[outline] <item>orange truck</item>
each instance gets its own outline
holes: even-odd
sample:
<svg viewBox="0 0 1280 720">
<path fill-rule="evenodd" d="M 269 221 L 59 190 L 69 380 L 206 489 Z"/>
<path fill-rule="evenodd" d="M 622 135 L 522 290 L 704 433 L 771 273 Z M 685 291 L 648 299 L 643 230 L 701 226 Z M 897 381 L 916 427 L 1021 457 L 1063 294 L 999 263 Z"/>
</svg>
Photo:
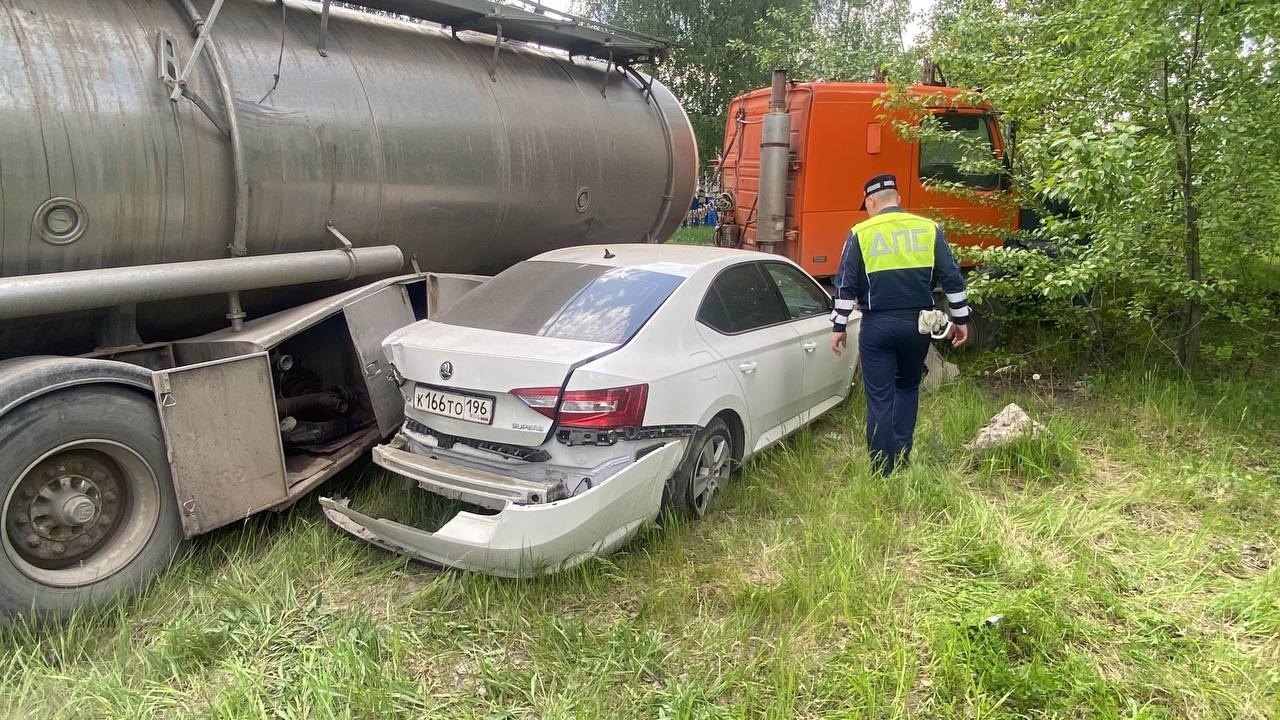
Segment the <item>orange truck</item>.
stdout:
<svg viewBox="0 0 1280 720">
<path fill-rule="evenodd" d="M 926 62 L 924 83 L 909 88 L 913 109 L 890 108 L 882 102 L 891 87 L 881 83 L 823 82 L 787 82 L 785 71 L 775 71 L 772 86 L 744 93 L 731 101 L 719 171 L 718 219 L 715 241 L 720 246 L 749 248 L 785 255 L 819 278 L 834 277 L 850 227 L 867 217 L 859 208 L 863 183 L 871 176 L 889 171 L 897 176 L 904 209 L 945 222 L 953 227 L 947 238 L 956 246 L 996 246 L 1018 226 L 1019 210 L 1008 198 L 1009 185 L 1007 172 L 968 173 L 960 161 L 966 152 L 986 148 L 1007 167 L 1010 161 L 997 119 L 991 107 L 963 103 L 963 91 L 945 85 L 933 64 Z M 934 114 L 942 133 L 917 140 L 905 139 L 893 126 L 898 120 L 919 126 L 924 112 Z M 959 183 L 973 193 L 943 192 L 936 182 Z"/>
</svg>

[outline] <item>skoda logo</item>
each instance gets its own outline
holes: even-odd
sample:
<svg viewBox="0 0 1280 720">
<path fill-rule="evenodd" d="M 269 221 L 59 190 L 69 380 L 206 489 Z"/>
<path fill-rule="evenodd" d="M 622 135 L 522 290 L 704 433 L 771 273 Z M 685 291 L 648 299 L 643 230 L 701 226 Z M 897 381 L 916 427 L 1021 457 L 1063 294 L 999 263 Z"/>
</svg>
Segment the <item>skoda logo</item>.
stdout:
<svg viewBox="0 0 1280 720">
<path fill-rule="evenodd" d="M 439 371 L 440 378 L 444 380 L 448 380 L 453 376 L 454 370 L 452 363 L 450 361 L 446 361 L 441 364 Z"/>
</svg>

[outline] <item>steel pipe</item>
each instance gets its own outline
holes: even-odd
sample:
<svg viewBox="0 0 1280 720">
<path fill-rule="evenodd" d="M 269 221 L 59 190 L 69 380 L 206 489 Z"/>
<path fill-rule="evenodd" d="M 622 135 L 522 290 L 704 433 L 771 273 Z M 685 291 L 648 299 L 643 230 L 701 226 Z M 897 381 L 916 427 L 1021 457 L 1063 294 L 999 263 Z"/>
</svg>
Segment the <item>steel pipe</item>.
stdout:
<svg viewBox="0 0 1280 720">
<path fill-rule="evenodd" d="M 0 279 L 0 320 L 79 311 L 120 305 L 337 280 L 345 280 L 364 275 L 383 275 L 395 272 L 403 266 L 403 254 L 396 246 L 376 246 L 367 248 L 282 254 L 41 274 Z"/>
<path fill-rule="evenodd" d="M 190 0 L 179 0 L 189 20 L 199 42 L 207 42 L 209 61 L 226 115 L 228 140 L 233 170 L 234 192 L 233 197 L 234 219 L 232 239 L 229 249 L 231 256 L 243 256 L 247 254 L 248 217 L 247 203 L 249 183 L 244 157 L 243 143 L 234 93 L 228 71 L 219 44 L 212 40 L 211 31 L 204 18 Z M 189 65 L 199 56 L 194 52 L 192 59 L 184 70 L 190 71 Z M 180 82 L 175 89 L 175 93 L 181 86 Z"/>
<path fill-rule="evenodd" d="M 786 108 L 786 73 L 782 70 L 774 70 L 769 112 L 763 117 L 760 157 L 758 208 L 758 218 L 755 242 L 760 249 L 768 251 L 784 240 L 786 225 L 786 205 L 791 126 L 789 113 Z"/>
</svg>

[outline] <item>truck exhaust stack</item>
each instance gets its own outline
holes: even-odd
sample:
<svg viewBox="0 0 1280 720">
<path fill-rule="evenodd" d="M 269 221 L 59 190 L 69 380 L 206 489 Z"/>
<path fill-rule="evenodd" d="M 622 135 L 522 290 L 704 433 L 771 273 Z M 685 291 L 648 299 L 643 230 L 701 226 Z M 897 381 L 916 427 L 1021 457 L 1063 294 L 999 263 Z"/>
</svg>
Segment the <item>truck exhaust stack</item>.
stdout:
<svg viewBox="0 0 1280 720">
<path fill-rule="evenodd" d="M 760 173 L 756 243 L 761 251 L 772 252 L 785 239 L 786 221 L 786 206 L 791 125 L 790 115 L 786 105 L 787 74 L 785 70 L 775 68 L 773 72 L 771 97 L 768 112 L 763 119 L 760 153 Z"/>
</svg>

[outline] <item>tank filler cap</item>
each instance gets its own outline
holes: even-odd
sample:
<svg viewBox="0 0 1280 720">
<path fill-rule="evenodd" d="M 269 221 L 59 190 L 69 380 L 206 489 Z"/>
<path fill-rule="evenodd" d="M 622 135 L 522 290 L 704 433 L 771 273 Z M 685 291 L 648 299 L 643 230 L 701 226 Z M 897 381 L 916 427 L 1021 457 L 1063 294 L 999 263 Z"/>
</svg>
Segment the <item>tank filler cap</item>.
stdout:
<svg viewBox="0 0 1280 720">
<path fill-rule="evenodd" d="M 46 200 L 36 209 L 32 223 L 33 234 L 37 235 L 47 243 L 54 245 L 67 245 L 79 239 L 84 233 L 87 227 L 88 215 L 82 204 L 70 197 L 56 196 Z"/>
<path fill-rule="evenodd" d="M 584 187 L 579 188 L 576 199 L 576 210 L 580 213 L 585 213 L 589 207 L 590 201 L 589 188 L 584 186 Z"/>
</svg>

